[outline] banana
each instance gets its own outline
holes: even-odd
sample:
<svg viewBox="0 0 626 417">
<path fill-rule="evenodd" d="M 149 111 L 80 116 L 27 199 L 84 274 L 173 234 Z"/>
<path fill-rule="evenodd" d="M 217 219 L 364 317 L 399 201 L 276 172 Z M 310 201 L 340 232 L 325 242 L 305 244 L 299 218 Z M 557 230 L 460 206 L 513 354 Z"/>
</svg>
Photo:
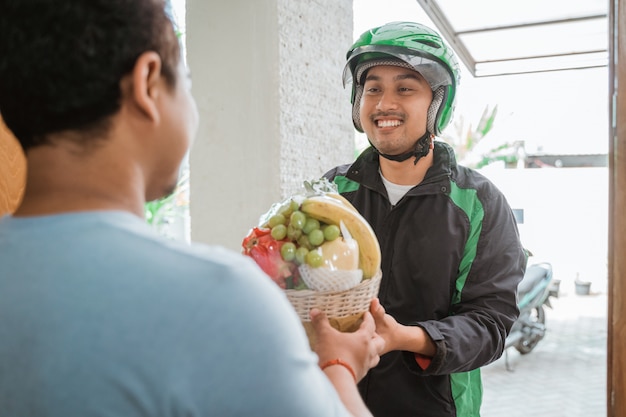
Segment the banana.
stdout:
<svg viewBox="0 0 626 417">
<path fill-rule="evenodd" d="M 359 248 L 359 266 L 363 273 L 363 278 L 367 279 L 371 278 L 377 274 L 380 268 L 381 262 L 381 255 L 379 243 L 373 230 L 369 224 L 346 199 L 345 202 L 333 197 L 325 195 L 318 195 L 306 198 L 301 205 L 300 210 L 310 216 L 328 224 L 334 224 L 339 225 L 342 220 L 353 238 L 358 242 Z"/>
</svg>

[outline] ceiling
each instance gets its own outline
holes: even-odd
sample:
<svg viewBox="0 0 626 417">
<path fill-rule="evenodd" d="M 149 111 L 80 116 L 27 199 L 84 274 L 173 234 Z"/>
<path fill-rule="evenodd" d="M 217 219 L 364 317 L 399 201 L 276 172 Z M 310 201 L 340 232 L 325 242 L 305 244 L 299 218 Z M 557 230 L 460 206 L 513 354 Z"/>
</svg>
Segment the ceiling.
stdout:
<svg viewBox="0 0 626 417">
<path fill-rule="evenodd" d="M 609 2 L 605 0 L 526 0 L 522 2 L 495 0 L 416 0 L 421 6 L 472 74 L 477 77 L 601 67 L 608 66 L 608 12 Z"/>
</svg>

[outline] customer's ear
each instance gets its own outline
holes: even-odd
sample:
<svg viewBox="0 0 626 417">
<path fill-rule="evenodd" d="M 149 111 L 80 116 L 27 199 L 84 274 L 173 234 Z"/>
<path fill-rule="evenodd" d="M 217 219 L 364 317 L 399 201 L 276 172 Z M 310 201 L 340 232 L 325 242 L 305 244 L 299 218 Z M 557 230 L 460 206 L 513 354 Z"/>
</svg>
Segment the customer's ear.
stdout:
<svg viewBox="0 0 626 417">
<path fill-rule="evenodd" d="M 139 110 L 157 124 L 160 120 L 159 108 L 157 102 L 162 87 L 161 76 L 161 58 L 156 52 L 148 51 L 140 55 L 136 61 L 131 76 L 131 81 L 130 97 L 135 103 Z"/>
</svg>

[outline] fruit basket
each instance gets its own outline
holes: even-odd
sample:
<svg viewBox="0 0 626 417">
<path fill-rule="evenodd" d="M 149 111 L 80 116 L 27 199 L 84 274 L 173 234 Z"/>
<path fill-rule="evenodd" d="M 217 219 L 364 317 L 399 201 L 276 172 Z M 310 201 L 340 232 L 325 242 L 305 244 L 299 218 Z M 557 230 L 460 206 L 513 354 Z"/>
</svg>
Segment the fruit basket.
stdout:
<svg viewBox="0 0 626 417">
<path fill-rule="evenodd" d="M 358 328 L 364 312 L 369 310 L 370 301 L 377 296 L 382 276 L 380 268 L 381 259 L 380 248 L 376 235 L 368 223 L 348 200 L 338 194 L 334 185 L 323 179 L 304 183 L 304 191 L 274 205 L 261 217 L 257 226 L 252 228 L 242 243 L 243 253 L 253 258 L 273 281 L 282 288 L 301 320 L 311 341 L 313 337 L 309 314 L 311 309 L 315 307 L 325 312 L 332 325 L 340 331 L 353 331 Z"/>
</svg>

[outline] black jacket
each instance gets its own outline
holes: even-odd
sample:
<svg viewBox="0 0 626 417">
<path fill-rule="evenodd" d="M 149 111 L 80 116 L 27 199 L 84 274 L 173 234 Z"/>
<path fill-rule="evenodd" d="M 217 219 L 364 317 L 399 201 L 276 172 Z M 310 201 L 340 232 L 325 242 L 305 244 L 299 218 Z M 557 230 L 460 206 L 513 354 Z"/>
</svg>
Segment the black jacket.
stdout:
<svg viewBox="0 0 626 417">
<path fill-rule="evenodd" d="M 369 147 L 352 165 L 343 165 L 330 170 L 325 176 L 336 183 L 340 193 L 350 201 L 372 225 L 381 245 L 383 275 L 379 296 L 382 305 L 400 324 L 421 326 L 437 344 L 437 353 L 426 370 L 417 365 L 414 353 L 397 351 L 384 355 L 376 368 L 372 369 L 358 386 L 374 416 L 401 417 L 405 416 L 442 417 L 452 416 L 477 417 L 482 396 L 479 368 L 499 358 L 503 352 L 506 335 L 517 316 L 516 288 L 524 273 L 525 257 L 520 241 L 514 216 L 503 194 L 485 177 L 473 170 L 457 165 L 453 151 L 446 143 L 435 141 L 434 162 L 421 183 L 412 189 L 393 207 L 390 203 L 379 173 L 378 155 Z"/>
</svg>

